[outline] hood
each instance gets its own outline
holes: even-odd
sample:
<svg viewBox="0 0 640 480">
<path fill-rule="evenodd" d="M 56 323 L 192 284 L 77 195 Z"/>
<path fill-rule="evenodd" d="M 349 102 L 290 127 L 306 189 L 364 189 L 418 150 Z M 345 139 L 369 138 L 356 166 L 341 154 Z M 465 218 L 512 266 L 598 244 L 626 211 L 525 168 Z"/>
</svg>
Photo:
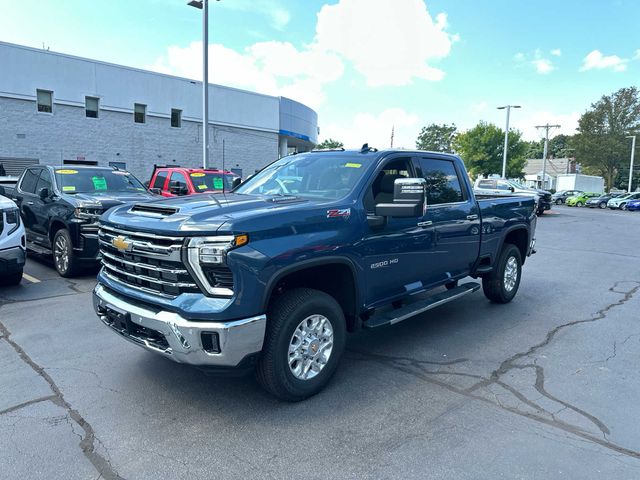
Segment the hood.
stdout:
<svg viewBox="0 0 640 480">
<path fill-rule="evenodd" d="M 266 197 L 254 195 L 224 194 L 201 194 L 196 196 L 177 197 L 149 202 L 137 202 L 133 205 L 122 206 L 114 209 L 102 216 L 101 221 L 124 228 L 134 228 L 142 231 L 174 233 L 179 232 L 188 235 L 215 234 L 218 230 L 232 231 L 234 226 L 243 225 L 243 231 L 248 231 L 247 225 L 256 226 L 267 218 L 274 214 L 280 214 L 284 211 L 304 209 L 317 204 L 314 202 L 296 197 Z"/>
<path fill-rule="evenodd" d="M 115 206 L 130 203 L 145 201 L 152 201 L 161 198 L 146 191 L 144 192 L 121 192 L 99 193 L 78 193 L 73 195 L 65 194 L 63 195 L 72 203 L 81 202 L 100 203 L 105 211 Z"/>
<path fill-rule="evenodd" d="M 17 208 L 17 205 L 10 199 L 6 197 L 0 195 L 0 209 L 2 209 Z"/>
</svg>

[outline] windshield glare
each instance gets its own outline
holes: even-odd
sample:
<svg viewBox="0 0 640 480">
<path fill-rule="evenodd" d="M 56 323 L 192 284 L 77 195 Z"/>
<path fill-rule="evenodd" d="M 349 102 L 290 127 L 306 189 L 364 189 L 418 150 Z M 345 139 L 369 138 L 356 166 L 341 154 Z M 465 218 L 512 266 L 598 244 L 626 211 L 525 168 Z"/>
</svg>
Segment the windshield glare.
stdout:
<svg viewBox="0 0 640 480">
<path fill-rule="evenodd" d="M 55 175 L 56 183 L 59 190 L 67 194 L 84 193 L 129 192 L 144 192 L 146 189 L 143 184 L 128 172 L 117 170 L 112 170 L 96 168 L 81 168 L 66 167 L 55 169 Z"/>
<path fill-rule="evenodd" d="M 366 169 L 365 163 L 370 161 L 366 158 L 349 159 L 344 156 L 332 156 L 321 153 L 301 154 L 282 158 L 264 169 L 240 186 L 235 192 L 240 194 L 289 195 L 310 198 L 333 200 L 346 196 L 354 187 Z"/>
</svg>

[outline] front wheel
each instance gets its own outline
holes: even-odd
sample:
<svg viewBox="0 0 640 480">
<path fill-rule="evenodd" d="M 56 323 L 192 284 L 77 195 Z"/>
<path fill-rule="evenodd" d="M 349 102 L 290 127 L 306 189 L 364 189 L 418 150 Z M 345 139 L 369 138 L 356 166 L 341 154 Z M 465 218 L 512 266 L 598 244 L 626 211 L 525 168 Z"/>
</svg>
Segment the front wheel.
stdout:
<svg viewBox="0 0 640 480">
<path fill-rule="evenodd" d="M 556 205 L 562 205 L 563 203 L 562 199 L 558 199 L 555 201 Z"/>
<path fill-rule="evenodd" d="M 600 209 L 605 209 L 606 207 L 606 203 L 604 202 L 600 202 L 602 203 L 598 203 L 600 204 L 598 205 Z"/>
<path fill-rule="evenodd" d="M 272 303 L 267 313 L 268 323 L 262 353 L 256 369 L 257 380 L 266 390 L 281 400 L 290 401 L 299 401 L 314 395 L 323 389 L 334 374 L 345 346 L 346 334 L 346 323 L 341 307 L 334 298 L 324 292 L 307 288 L 297 288 L 284 293 Z"/>
<path fill-rule="evenodd" d="M 577 203 L 576 201 L 576 206 L 578 207 L 582 207 L 583 205 L 583 203 L 579 201 Z"/>
<path fill-rule="evenodd" d="M 68 230 L 64 229 L 60 229 L 55 234 L 53 240 L 53 257 L 55 268 L 62 277 L 68 278 L 74 276 L 78 270 L 78 261 L 75 253 L 73 250 L 73 244 Z"/>
<path fill-rule="evenodd" d="M 628 210 L 627 209 L 627 205 L 628 204 L 624 203 L 620 205 L 620 209 L 624 211 Z"/>
<path fill-rule="evenodd" d="M 514 244 L 505 244 L 492 272 L 482 280 L 483 291 L 485 295 L 491 302 L 504 304 L 508 303 L 514 298 L 518 290 L 521 278 L 522 264 L 520 251 Z"/>
</svg>

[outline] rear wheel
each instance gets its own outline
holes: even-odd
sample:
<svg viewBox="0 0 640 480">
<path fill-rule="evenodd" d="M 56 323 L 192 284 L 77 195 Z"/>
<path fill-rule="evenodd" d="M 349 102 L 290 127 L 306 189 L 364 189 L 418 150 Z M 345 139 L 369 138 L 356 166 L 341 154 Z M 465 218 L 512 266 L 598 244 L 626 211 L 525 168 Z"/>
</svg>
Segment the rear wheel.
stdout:
<svg viewBox="0 0 640 480">
<path fill-rule="evenodd" d="M 520 251 L 514 244 L 505 244 L 492 272 L 487 276 L 483 278 L 482 284 L 485 296 L 492 302 L 505 304 L 511 301 L 515 296 L 519 287 L 521 276 L 522 263 Z"/>
<path fill-rule="evenodd" d="M 274 301 L 267 314 L 268 322 L 262 353 L 256 369 L 257 380 L 264 388 L 279 399 L 287 401 L 299 401 L 316 394 L 324 388 L 334 374 L 345 346 L 346 334 L 346 322 L 341 308 L 334 298 L 321 291 L 305 288 L 287 291 Z"/>
<path fill-rule="evenodd" d="M 606 207 L 606 202 L 600 202 L 602 203 L 598 203 L 600 204 L 598 205 L 600 209 L 605 209 Z"/>
<path fill-rule="evenodd" d="M 20 284 L 23 274 L 23 269 L 19 270 L 19 271 L 4 275 L 0 279 L 0 285 L 7 286 L 12 286 Z"/>
<path fill-rule="evenodd" d="M 563 203 L 562 199 L 557 199 L 555 203 L 557 204 L 555 205 L 562 205 Z"/>
<path fill-rule="evenodd" d="M 78 270 L 78 262 L 77 257 L 73 249 L 72 241 L 68 230 L 64 229 L 60 229 L 55 233 L 53 241 L 53 257 L 55 268 L 61 276 L 66 278 L 74 276 Z"/>
</svg>

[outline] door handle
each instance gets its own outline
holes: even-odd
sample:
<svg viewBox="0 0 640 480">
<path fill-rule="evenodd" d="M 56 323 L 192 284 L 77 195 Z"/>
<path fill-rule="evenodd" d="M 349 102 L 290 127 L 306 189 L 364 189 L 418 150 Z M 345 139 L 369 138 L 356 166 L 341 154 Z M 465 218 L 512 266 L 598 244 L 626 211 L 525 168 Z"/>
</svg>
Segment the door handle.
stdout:
<svg viewBox="0 0 640 480">
<path fill-rule="evenodd" d="M 30 201 L 26 202 L 27 205 L 34 205 L 34 202 Z"/>
<path fill-rule="evenodd" d="M 421 227 L 425 227 L 430 226 L 434 223 L 431 221 L 425 221 L 417 223 L 417 226 Z"/>
<path fill-rule="evenodd" d="M 477 214 L 473 214 L 471 215 L 467 215 L 467 220 L 477 220 L 479 218 Z"/>
</svg>

